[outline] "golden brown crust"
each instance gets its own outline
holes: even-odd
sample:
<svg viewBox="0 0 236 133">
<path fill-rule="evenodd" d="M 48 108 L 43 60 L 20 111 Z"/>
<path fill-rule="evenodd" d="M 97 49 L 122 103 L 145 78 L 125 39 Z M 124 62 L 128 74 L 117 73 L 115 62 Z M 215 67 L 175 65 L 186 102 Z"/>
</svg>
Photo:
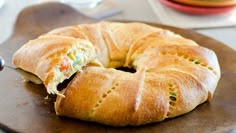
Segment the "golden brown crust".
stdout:
<svg viewBox="0 0 236 133">
<path fill-rule="evenodd" d="M 37 75 L 43 80 L 45 80 L 47 74 L 50 68 L 51 70 L 54 65 L 54 64 L 58 62 L 59 60 L 56 55 L 59 57 L 60 54 L 63 53 L 72 47 L 76 44 L 74 38 L 67 37 L 54 35 L 47 35 L 37 38 L 39 39 L 29 41 L 29 42 L 19 49 L 13 56 L 13 62 L 17 67 L 24 68 L 24 70 L 28 71 Z M 48 58 L 53 58 L 53 61 L 49 60 L 45 60 Z M 55 58 L 52 57 L 54 56 Z"/>
<path fill-rule="evenodd" d="M 181 115 L 190 111 L 200 104 L 211 99 L 217 84 L 219 78 L 218 76 L 219 72 L 215 66 L 215 70 L 210 70 L 209 67 L 210 62 L 218 62 L 213 52 L 205 48 L 198 46 L 184 46 L 180 48 L 179 46 L 167 46 L 165 47 L 157 48 L 153 50 L 149 50 L 138 56 L 134 62 L 137 72 L 133 74 L 127 72 L 123 72 L 112 69 L 93 67 L 86 67 L 81 74 L 79 72 L 67 87 L 64 92 L 65 98 L 57 98 L 56 110 L 57 114 L 81 119 L 91 121 L 96 121 L 104 124 L 116 126 L 135 125 L 139 125 L 159 121 Z M 198 62 L 193 63 L 194 59 L 198 59 Z M 207 56 L 204 59 L 201 55 Z M 87 98 L 88 101 L 83 101 Z M 151 61 L 150 59 L 156 59 Z"/>
<path fill-rule="evenodd" d="M 84 39 L 91 42 L 96 52 L 96 58 L 72 79 L 68 86 L 61 92 L 66 97 L 64 98 L 58 96 L 55 105 L 55 112 L 59 115 L 81 119 L 81 120 L 92 121 L 115 126 L 140 125 L 148 123 L 155 122 L 181 115 L 190 111 L 200 104 L 212 98 L 220 76 L 220 70 L 217 58 L 214 52 L 206 48 L 199 46 L 196 42 L 182 37 L 167 30 L 154 27 L 140 23 L 131 23 L 101 22 L 94 24 L 86 24 L 56 29 L 46 34 L 46 36 L 56 36 L 62 38 Z M 123 66 L 136 69 L 135 73 L 124 72 L 114 69 Z M 16 56 L 14 62 L 17 66 L 22 67 L 20 61 Z M 28 69 L 28 66 L 23 66 L 28 71 L 35 73 L 35 70 Z M 16 55 L 24 56 L 23 52 L 17 52 Z M 47 68 L 42 69 L 40 74 L 47 71 Z M 42 60 L 37 60 L 43 63 L 41 65 L 48 65 Z M 43 51 L 40 54 L 44 56 Z"/>
<path fill-rule="evenodd" d="M 57 90 L 56 89 L 57 84 L 70 77 L 63 77 L 59 75 L 58 77 L 58 73 L 56 69 L 60 66 L 62 62 L 64 57 L 68 56 L 67 54 L 69 53 L 73 53 L 73 51 L 78 50 L 88 50 L 88 53 L 93 54 L 95 53 L 92 45 L 89 41 L 83 40 L 82 39 L 56 35 L 48 35 L 46 34 L 34 40 L 29 41 L 28 43 L 24 45 L 17 51 L 15 53 L 13 56 L 13 64 L 14 64 L 18 67 L 23 69 L 36 75 L 42 80 L 47 89 L 48 93 L 53 93 L 59 94 Z M 83 48 L 80 47 L 83 46 Z M 77 71 L 73 72 L 74 73 Z M 72 75 L 71 73 L 70 76 Z"/>
</svg>

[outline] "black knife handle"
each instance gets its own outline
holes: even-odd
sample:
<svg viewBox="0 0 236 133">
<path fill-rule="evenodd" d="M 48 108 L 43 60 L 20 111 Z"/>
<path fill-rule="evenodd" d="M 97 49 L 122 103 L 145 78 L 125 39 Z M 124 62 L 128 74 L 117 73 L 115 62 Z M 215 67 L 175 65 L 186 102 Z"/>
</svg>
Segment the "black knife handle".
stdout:
<svg viewBox="0 0 236 133">
<path fill-rule="evenodd" d="M 0 71 L 2 71 L 4 67 L 5 63 L 4 59 L 1 57 L 0 58 Z"/>
</svg>

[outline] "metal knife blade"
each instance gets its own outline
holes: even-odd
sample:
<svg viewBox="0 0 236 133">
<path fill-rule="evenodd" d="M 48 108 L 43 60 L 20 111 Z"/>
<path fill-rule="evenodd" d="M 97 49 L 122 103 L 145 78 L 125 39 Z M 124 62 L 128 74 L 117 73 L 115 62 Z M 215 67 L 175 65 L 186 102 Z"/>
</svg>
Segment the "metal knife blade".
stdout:
<svg viewBox="0 0 236 133">
<path fill-rule="evenodd" d="M 37 76 L 20 68 L 14 68 L 10 66 L 6 65 L 4 60 L 1 56 L 0 59 L 0 70 L 1 72 L 4 68 L 5 67 L 10 68 L 10 69 L 15 71 L 19 73 L 24 79 L 24 80 L 28 82 L 29 81 L 30 81 L 36 84 L 41 84 L 43 83 L 41 79 Z"/>
</svg>

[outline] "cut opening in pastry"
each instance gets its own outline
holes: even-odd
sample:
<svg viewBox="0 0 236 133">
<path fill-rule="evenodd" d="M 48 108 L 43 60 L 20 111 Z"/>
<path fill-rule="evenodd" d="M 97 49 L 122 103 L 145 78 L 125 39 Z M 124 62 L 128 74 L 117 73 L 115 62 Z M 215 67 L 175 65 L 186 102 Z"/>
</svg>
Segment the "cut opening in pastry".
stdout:
<svg viewBox="0 0 236 133">
<path fill-rule="evenodd" d="M 74 74 L 68 79 L 66 79 L 62 82 L 57 85 L 57 90 L 60 91 L 67 87 L 67 86 L 74 77 L 75 77 L 76 73 Z"/>
<path fill-rule="evenodd" d="M 60 94 L 56 87 L 57 87 L 57 85 L 61 83 L 65 80 L 70 78 L 71 76 L 77 72 L 81 72 L 83 67 L 85 66 L 94 58 L 91 53 L 87 53 L 84 49 L 78 48 L 74 48 L 73 50 L 67 53 L 63 56 L 61 58 L 58 65 L 51 70 L 52 72 L 53 77 L 51 81 L 45 86 L 47 86 L 47 90 L 49 94 L 55 94 L 65 97 L 61 94 Z"/>
</svg>

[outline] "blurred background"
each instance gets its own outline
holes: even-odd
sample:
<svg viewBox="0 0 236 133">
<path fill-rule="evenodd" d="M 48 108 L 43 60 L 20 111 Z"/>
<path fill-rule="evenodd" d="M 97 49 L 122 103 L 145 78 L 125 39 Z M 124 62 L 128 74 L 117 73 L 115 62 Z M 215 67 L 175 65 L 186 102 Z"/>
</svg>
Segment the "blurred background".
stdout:
<svg viewBox="0 0 236 133">
<path fill-rule="evenodd" d="M 195 31 L 206 35 L 221 41 L 236 50 L 236 11 L 235 7 L 236 3 L 236 0 L 214 0 L 208 1 L 202 0 L 16 0 L 0 0 L 0 44 L 7 40 L 10 36 L 14 28 L 14 25 L 18 15 L 23 9 L 31 6 L 35 6 L 51 2 L 59 2 L 63 4 L 68 5 L 85 15 L 94 19 L 103 20 L 121 20 L 142 21 L 158 23 L 183 28 L 191 29 Z"/>
</svg>

